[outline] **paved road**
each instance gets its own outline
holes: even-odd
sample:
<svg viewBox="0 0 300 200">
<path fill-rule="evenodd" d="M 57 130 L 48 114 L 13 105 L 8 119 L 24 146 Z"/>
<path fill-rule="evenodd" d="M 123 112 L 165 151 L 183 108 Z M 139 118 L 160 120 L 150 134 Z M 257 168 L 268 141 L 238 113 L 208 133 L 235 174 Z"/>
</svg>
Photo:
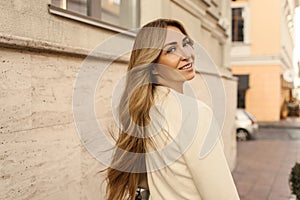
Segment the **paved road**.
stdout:
<svg viewBox="0 0 300 200">
<path fill-rule="evenodd" d="M 238 191 L 242 200 L 288 200 L 292 198 L 288 183 L 289 174 L 291 169 L 297 161 L 300 162 L 300 128 L 285 128 L 279 127 L 275 128 L 270 127 L 268 128 L 260 128 L 260 130 L 256 140 L 242 142 L 238 142 L 238 150 L 237 165 L 233 173 L 234 179 L 237 185 Z"/>
</svg>

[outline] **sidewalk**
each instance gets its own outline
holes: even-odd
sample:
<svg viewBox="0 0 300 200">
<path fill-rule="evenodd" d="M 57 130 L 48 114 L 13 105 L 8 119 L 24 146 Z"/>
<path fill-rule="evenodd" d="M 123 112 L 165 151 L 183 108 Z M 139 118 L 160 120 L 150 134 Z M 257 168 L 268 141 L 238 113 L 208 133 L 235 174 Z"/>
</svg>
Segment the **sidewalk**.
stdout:
<svg viewBox="0 0 300 200">
<path fill-rule="evenodd" d="M 258 122 L 259 126 L 259 127 L 264 128 L 293 128 L 300 129 L 300 118 L 298 117 L 291 117 L 275 122 Z"/>
<path fill-rule="evenodd" d="M 260 127 L 257 140 L 242 142 L 238 142 L 237 146 L 238 148 L 237 165 L 233 173 L 233 175 L 241 200 L 288 200 L 295 199 L 291 194 L 288 182 L 291 168 L 294 166 L 295 162 L 300 162 L 300 128 L 300 122 L 294 120 L 296 119 L 291 119 L 275 123 L 263 123 Z M 294 135 L 298 135 L 298 137 L 290 137 Z"/>
</svg>

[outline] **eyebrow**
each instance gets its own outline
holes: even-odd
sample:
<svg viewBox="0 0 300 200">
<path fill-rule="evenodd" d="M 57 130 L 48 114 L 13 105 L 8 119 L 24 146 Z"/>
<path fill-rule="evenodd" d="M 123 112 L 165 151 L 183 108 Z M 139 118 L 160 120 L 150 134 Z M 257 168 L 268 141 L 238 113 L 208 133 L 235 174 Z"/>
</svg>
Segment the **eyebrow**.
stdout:
<svg viewBox="0 0 300 200">
<path fill-rule="evenodd" d="M 167 46 L 172 45 L 176 45 L 178 43 L 176 42 L 171 42 L 166 44 L 162 47 L 165 48 Z"/>
<path fill-rule="evenodd" d="M 171 45 L 175 45 L 178 43 L 176 42 L 171 42 L 166 44 L 162 47 L 165 48 L 167 46 Z M 181 40 L 184 41 L 187 39 L 190 39 L 188 38 L 190 37 L 186 36 Z"/>
</svg>

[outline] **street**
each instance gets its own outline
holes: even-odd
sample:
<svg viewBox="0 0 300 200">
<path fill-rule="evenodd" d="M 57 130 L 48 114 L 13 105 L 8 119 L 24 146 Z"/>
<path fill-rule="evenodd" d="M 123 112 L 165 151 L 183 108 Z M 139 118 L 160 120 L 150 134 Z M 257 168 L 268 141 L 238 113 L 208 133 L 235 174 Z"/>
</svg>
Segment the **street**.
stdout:
<svg viewBox="0 0 300 200">
<path fill-rule="evenodd" d="M 237 164 L 233 174 L 241 200 L 285 200 L 294 199 L 290 191 L 288 180 L 291 169 L 297 161 L 300 162 L 300 128 L 294 125 L 300 122 L 293 122 L 292 126 L 286 126 L 286 124 L 278 124 L 274 126 L 264 126 L 260 127 L 256 140 L 242 142 L 238 142 L 237 147 L 238 154 L 237 157 Z"/>
</svg>

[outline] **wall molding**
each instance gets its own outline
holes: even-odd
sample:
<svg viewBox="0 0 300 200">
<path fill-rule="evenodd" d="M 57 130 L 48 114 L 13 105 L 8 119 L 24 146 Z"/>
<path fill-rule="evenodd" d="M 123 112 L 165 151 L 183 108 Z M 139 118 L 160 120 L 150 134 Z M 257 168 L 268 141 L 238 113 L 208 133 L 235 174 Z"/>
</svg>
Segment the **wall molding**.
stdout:
<svg viewBox="0 0 300 200">
<path fill-rule="evenodd" d="M 207 6 L 205 6 L 199 3 L 199 5 L 195 4 L 193 1 L 189 0 L 172 0 L 170 1 L 174 3 L 185 10 L 194 16 L 200 19 L 205 16 L 206 12 L 206 10 Z"/>
<path fill-rule="evenodd" d="M 230 55 L 231 57 L 246 56 L 250 56 L 251 51 L 250 46 L 250 44 L 248 44 L 241 42 L 232 42 Z"/>
<path fill-rule="evenodd" d="M 278 55 L 268 55 L 266 56 L 237 56 L 231 57 L 231 66 L 245 66 L 253 65 L 253 66 L 257 65 L 261 66 L 262 65 L 280 65 L 284 70 L 289 69 L 291 69 L 283 57 L 284 56 Z"/>
<path fill-rule="evenodd" d="M 49 4 L 48 7 L 48 12 L 51 14 L 63 17 L 77 21 L 91 25 L 101 28 L 103 28 L 111 31 L 118 32 L 122 33 L 129 36 L 135 37 L 136 33 L 133 32 L 124 28 L 120 27 L 98 20 L 94 19 L 90 17 L 86 16 L 67 10 Z"/>
<path fill-rule="evenodd" d="M 200 76 L 203 75 L 209 76 L 216 77 L 220 78 L 224 80 L 234 81 L 237 82 L 238 80 L 239 79 L 231 75 L 232 74 L 228 71 L 230 70 L 225 69 L 229 72 L 227 72 L 213 73 L 204 71 L 196 70 L 196 73 L 200 75 Z"/>
<path fill-rule="evenodd" d="M 285 46 L 282 46 L 281 48 L 282 58 L 285 62 L 287 65 L 287 66 L 291 66 L 291 68 L 295 67 L 293 65 L 293 60 L 290 55 L 288 51 Z"/>
<path fill-rule="evenodd" d="M 123 62 L 127 63 L 128 62 L 128 58 L 124 56 L 119 57 L 116 59 L 114 59 L 118 56 L 114 55 L 110 55 L 104 52 L 95 52 L 93 51 L 92 55 L 90 49 L 79 48 L 67 46 L 64 46 L 60 44 L 44 41 L 32 39 L 24 37 L 9 35 L 4 34 L 0 33 L 0 47 L 5 48 L 15 49 L 28 51 L 40 53 L 47 53 L 61 55 L 76 57 L 80 57 L 83 58 L 89 56 L 96 58 L 96 59 L 107 60 L 111 61 L 114 60 L 118 62 Z"/>
</svg>

